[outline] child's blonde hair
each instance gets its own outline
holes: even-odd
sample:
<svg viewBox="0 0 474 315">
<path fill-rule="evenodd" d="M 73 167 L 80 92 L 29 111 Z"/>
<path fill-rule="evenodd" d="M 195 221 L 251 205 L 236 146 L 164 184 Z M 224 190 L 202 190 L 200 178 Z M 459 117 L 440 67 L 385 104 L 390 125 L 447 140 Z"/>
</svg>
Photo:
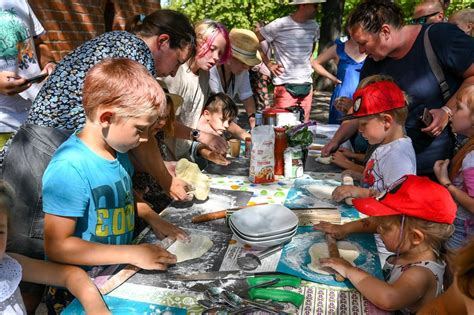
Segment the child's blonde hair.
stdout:
<svg viewBox="0 0 474 315">
<path fill-rule="evenodd" d="M 450 164 L 449 176 L 451 180 L 454 180 L 462 166 L 462 163 L 466 155 L 474 149 L 474 137 L 471 137 L 468 142 L 463 145 L 453 158 Z M 470 85 L 460 89 L 456 96 L 456 101 L 461 103 L 465 103 L 470 110 L 471 114 L 471 125 L 474 121 L 474 85 Z"/>
<path fill-rule="evenodd" d="M 116 59 L 104 59 L 89 70 L 84 81 L 83 96 L 83 104 L 85 112 L 87 118 L 93 120 L 96 112 L 100 108 L 109 108 L 114 110 L 116 114 L 122 117 L 138 117 L 144 115 L 157 115 L 162 112 L 166 101 L 164 93 L 158 82 L 153 77 L 144 66 L 133 60 L 122 58 Z"/>
<path fill-rule="evenodd" d="M 4 213 L 8 216 L 10 211 L 14 206 L 14 192 L 11 186 L 6 182 L 2 180 L 0 180 L 0 213 Z"/>
<path fill-rule="evenodd" d="M 429 248 L 431 248 L 438 257 L 442 257 L 444 243 L 447 241 L 454 231 L 454 226 L 451 224 L 440 223 L 429 221 L 423 219 L 407 216 L 404 217 L 403 228 L 404 232 L 400 241 L 400 245 L 409 240 L 408 239 L 409 231 L 416 229 L 422 232 L 425 238 L 425 242 Z M 391 216 L 387 216 L 373 217 L 379 225 L 383 234 L 384 226 L 390 226 L 395 225 L 402 229 L 402 223 L 403 215 L 395 215 Z"/>
<path fill-rule="evenodd" d="M 382 114 L 387 114 L 393 117 L 394 120 L 399 124 L 403 126 L 405 125 L 406 120 L 408 116 L 408 98 L 404 91 L 403 93 L 404 97 L 406 106 L 402 108 L 398 108 L 394 109 L 378 114 L 377 113 L 378 117 L 382 118 Z M 386 81 L 396 83 L 391 76 L 378 74 L 376 75 L 368 76 L 360 81 L 358 85 L 357 89 L 361 89 L 371 84 L 383 81 Z"/>
</svg>

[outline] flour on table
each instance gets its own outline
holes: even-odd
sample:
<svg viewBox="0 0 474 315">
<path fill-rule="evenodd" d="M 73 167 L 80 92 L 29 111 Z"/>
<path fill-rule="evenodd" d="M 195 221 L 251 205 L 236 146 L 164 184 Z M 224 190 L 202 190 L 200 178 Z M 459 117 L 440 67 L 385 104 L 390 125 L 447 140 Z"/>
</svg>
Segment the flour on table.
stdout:
<svg viewBox="0 0 474 315">
<path fill-rule="evenodd" d="M 309 249 L 309 253 L 311 257 L 311 263 L 307 265 L 309 269 L 317 273 L 326 275 L 330 275 L 326 268 L 321 266 L 318 259 L 325 258 L 329 258 L 329 252 L 328 247 L 326 242 L 320 242 L 312 245 Z M 349 242 L 343 241 L 338 241 L 337 246 L 339 250 L 340 257 L 346 260 L 353 265 L 355 265 L 354 262 L 360 254 L 359 250 L 356 246 Z"/>
<path fill-rule="evenodd" d="M 331 186 L 321 185 L 315 184 L 311 184 L 313 185 L 305 185 L 304 188 L 309 192 L 316 198 L 321 199 L 332 199 L 332 193 L 335 189 L 337 187 Z"/>
<path fill-rule="evenodd" d="M 178 240 L 170 246 L 167 250 L 171 253 L 177 256 L 177 263 L 182 262 L 200 257 L 210 250 L 214 244 L 208 236 L 204 235 L 190 234 L 190 241 L 184 241 Z"/>
</svg>

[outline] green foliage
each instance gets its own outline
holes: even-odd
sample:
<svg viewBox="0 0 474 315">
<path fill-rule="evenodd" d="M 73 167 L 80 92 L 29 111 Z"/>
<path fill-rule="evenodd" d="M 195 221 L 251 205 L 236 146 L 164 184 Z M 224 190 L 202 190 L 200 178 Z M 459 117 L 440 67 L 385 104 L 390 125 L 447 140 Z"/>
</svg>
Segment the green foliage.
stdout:
<svg viewBox="0 0 474 315">
<path fill-rule="evenodd" d="M 212 19 L 223 23 L 229 30 L 235 27 L 242 28 L 253 29 L 257 21 L 262 21 L 269 22 L 275 19 L 289 14 L 295 8 L 287 4 L 288 0 L 279 1 L 249 0 L 194 0 L 171 0 L 169 8 L 180 11 L 188 15 L 193 22 L 197 22 L 204 19 Z"/>
</svg>

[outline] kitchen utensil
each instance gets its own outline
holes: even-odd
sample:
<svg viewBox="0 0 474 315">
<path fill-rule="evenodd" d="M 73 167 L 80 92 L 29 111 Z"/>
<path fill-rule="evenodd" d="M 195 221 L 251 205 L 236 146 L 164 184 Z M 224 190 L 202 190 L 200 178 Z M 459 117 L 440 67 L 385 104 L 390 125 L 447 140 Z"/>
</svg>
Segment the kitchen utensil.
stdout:
<svg viewBox="0 0 474 315">
<path fill-rule="evenodd" d="M 242 239 L 255 242 L 267 241 L 281 238 L 290 236 L 294 233 L 298 226 L 296 226 L 291 230 L 287 232 L 276 235 L 261 237 L 254 237 L 246 235 L 243 233 L 239 231 L 235 227 L 231 221 L 229 221 L 229 226 L 232 230 L 234 232 Z"/>
<path fill-rule="evenodd" d="M 290 231 L 298 224 L 298 218 L 291 210 L 284 206 L 279 204 L 269 204 L 256 207 L 249 207 L 236 212 L 231 215 L 229 219 L 238 231 L 246 235 L 254 237 L 262 237 L 276 235 Z"/>
<path fill-rule="evenodd" d="M 339 250 L 338 249 L 336 239 L 332 236 L 328 234 L 326 234 L 325 239 L 326 237 L 326 241 L 328 248 L 329 254 L 331 258 L 340 258 Z M 336 272 L 335 275 L 335 279 L 336 281 L 341 282 L 345 280 L 343 276 Z"/>
<path fill-rule="evenodd" d="M 237 263 L 240 268 L 244 270 L 249 271 L 253 270 L 257 268 L 261 265 L 261 261 L 262 259 L 271 255 L 281 250 L 282 249 L 284 244 L 280 244 L 269 248 L 257 254 L 249 253 L 248 252 L 245 256 L 237 258 Z"/>
<path fill-rule="evenodd" d="M 256 302 L 251 300 L 244 299 L 239 296 L 236 294 L 226 290 L 223 290 L 222 294 L 224 299 L 227 303 L 235 308 L 238 308 L 249 305 L 254 306 L 260 310 L 268 312 L 272 314 L 289 314 L 284 312 L 283 312 L 281 308 L 270 305 L 263 303 Z"/>
<path fill-rule="evenodd" d="M 198 215 L 193 217 L 192 219 L 192 223 L 200 223 L 225 218 L 228 213 L 229 215 L 229 212 L 235 211 L 246 208 L 251 207 L 262 205 L 266 205 L 268 203 L 259 203 L 254 205 L 246 206 L 236 207 L 209 213 Z"/>
<path fill-rule="evenodd" d="M 282 237 L 277 237 L 273 239 L 269 240 L 261 241 L 251 241 L 247 239 L 240 237 L 231 226 L 231 231 L 235 233 L 234 234 L 235 239 L 244 244 L 247 244 L 255 248 L 265 248 L 281 244 L 289 241 L 297 233 L 297 229 L 295 229 L 293 233 L 288 236 Z"/>
<path fill-rule="evenodd" d="M 103 274 L 101 274 L 94 279 L 94 283 L 102 295 L 106 295 L 118 287 L 126 281 L 136 273 L 141 270 L 141 268 L 130 264 L 126 265 L 122 264 L 123 265 L 112 265 L 105 269 Z M 158 244 L 162 247 L 166 249 L 173 244 L 175 240 L 171 238 L 165 238 Z M 139 243 L 143 238 L 146 234 L 150 232 L 150 227 L 146 227 L 136 238 L 135 243 Z"/>
</svg>

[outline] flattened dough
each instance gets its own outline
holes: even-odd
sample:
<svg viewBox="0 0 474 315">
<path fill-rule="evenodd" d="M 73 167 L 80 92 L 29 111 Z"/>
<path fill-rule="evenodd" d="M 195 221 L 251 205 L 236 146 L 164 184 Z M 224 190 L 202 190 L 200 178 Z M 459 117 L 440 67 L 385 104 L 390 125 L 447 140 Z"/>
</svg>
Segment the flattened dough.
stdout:
<svg viewBox="0 0 474 315">
<path fill-rule="evenodd" d="M 315 198 L 320 199 L 327 199 L 332 200 L 332 192 L 337 188 L 335 187 L 324 185 L 318 185 L 314 184 L 312 185 L 305 185 L 304 188 L 310 192 Z"/>
<path fill-rule="evenodd" d="M 331 156 L 325 157 L 321 157 L 321 156 L 317 158 L 316 157 L 316 161 L 322 164 L 326 164 L 327 165 L 331 164 L 332 160 L 332 157 Z"/>
<path fill-rule="evenodd" d="M 196 199 L 201 200 L 206 200 L 208 196 L 210 189 L 210 179 L 207 175 L 202 174 L 197 164 L 191 162 L 186 159 L 180 159 L 176 166 L 176 174 L 177 178 L 181 179 L 194 187 L 192 192 L 193 192 Z"/>
<path fill-rule="evenodd" d="M 193 234 L 189 236 L 191 238 L 190 242 L 185 242 L 178 240 L 171 245 L 167 250 L 171 253 L 177 256 L 177 263 L 201 257 L 203 255 L 212 248 L 213 244 L 210 238 L 204 235 L 199 235 Z"/>
<path fill-rule="evenodd" d="M 329 258 L 329 251 L 326 242 L 320 242 L 312 245 L 309 250 L 309 253 L 311 257 L 311 263 L 307 265 L 309 269 L 317 273 L 326 275 L 330 275 L 330 273 L 326 271 L 326 269 L 320 265 L 319 260 L 321 258 Z M 355 265 L 354 262 L 360 254 L 360 252 L 356 246 L 349 242 L 345 241 L 338 241 L 337 244 L 341 258 L 343 258 L 353 265 Z"/>
</svg>

